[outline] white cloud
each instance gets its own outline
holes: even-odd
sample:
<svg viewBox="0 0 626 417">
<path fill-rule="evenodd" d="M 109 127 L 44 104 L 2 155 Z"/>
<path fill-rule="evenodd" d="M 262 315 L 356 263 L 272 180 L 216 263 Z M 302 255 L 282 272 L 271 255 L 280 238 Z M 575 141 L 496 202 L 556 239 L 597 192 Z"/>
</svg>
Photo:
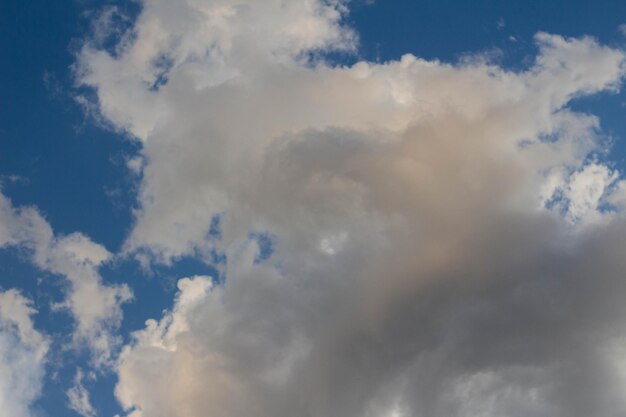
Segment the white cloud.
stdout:
<svg viewBox="0 0 626 417">
<path fill-rule="evenodd" d="M 7 197 L 0 193 L 0 247 L 9 246 L 17 246 L 27 249 L 32 262 L 39 268 L 65 277 L 70 285 L 62 306 L 70 311 L 75 321 L 74 341 L 79 344 L 86 343 L 91 350 L 94 363 L 99 366 L 110 363 L 112 354 L 119 341 L 119 336 L 114 333 L 122 319 L 121 304 L 133 297 L 127 285 L 111 286 L 103 284 L 97 268 L 112 256 L 105 248 L 79 233 L 62 236 L 55 236 L 50 226 L 37 210 L 31 207 L 15 208 Z"/>
<path fill-rule="evenodd" d="M 31 317 L 36 311 L 31 307 L 31 302 L 15 290 L 0 291 L 0 408 L 4 415 L 15 417 L 27 417 L 32 415 L 30 407 L 39 396 L 41 392 L 42 382 L 45 372 L 45 358 L 48 348 L 48 342 L 44 336 L 34 329 Z"/>
<path fill-rule="evenodd" d="M 356 35 L 341 25 L 344 3 L 307 0 L 285 2 L 183 1 L 173 7 L 168 1 L 146 0 L 139 18 L 112 55 L 88 42 L 78 57 L 78 82 L 96 89 L 102 116 L 141 141 L 142 180 L 135 225 L 125 245 L 126 253 L 138 253 L 144 261 L 168 263 L 184 254 L 210 261 L 213 249 L 226 252 L 225 284 L 214 286 L 206 276 L 181 280 L 174 308 L 136 333 L 119 358 L 116 395 L 131 417 L 224 416 L 442 416 L 604 416 L 626 412 L 613 359 L 602 352 L 625 332 L 623 236 L 626 222 L 619 208 L 604 221 L 603 202 L 614 202 L 620 174 L 593 158 L 604 149 L 597 118 L 567 108 L 573 97 L 617 90 L 624 74 L 625 54 L 586 37 L 574 39 L 542 33 L 535 35 L 539 51 L 534 64 L 520 72 L 506 71 L 479 55 L 453 65 L 406 55 L 397 61 L 332 66 L 323 61 L 323 51 L 352 48 Z M 260 248 L 250 234 L 260 231 L 276 236 L 271 258 L 259 261 Z M 221 239 L 209 233 L 216 216 L 220 216 Z M 560 194 L 566 208 L 545 209 Z"/>
<path fill-rule="evenodd" d="M 69 408 L 84 417 L 93 417 L 97 415 L 91 403 L 89 392 L 83 384 L 84 375 L 82 370 L 78 369 L 74 378 L 74 385 L 67 391 L 67 395 L 69 403 Z"/>
<path fill-rule="evenodd" d="M 612 171 L 605 166 L 592 163 L 572 175 L 565 194 L 569 200 L 568 215 L 573 221 L 583 220 L 590 215 L 598 216 L 598 210 L 602 197 L 607 194 L 610 186 L 614 184 L 618 177 L 617 172 Z"/>
<path fill-rule="evenodd" d="M 591 162 L 571 172 L 562 168 L 553 170 L 547 177 L 541 191 L 541 202 L 564 214 L 565 218 L 573 224 L 584 227 L 604 220 L 612 212 L 607 208 L 603 210 L 603 205 L 607 203 L 618 204 L 620 197 L 619 180 L 619 173 L 602 164 Z"/>
</svg>

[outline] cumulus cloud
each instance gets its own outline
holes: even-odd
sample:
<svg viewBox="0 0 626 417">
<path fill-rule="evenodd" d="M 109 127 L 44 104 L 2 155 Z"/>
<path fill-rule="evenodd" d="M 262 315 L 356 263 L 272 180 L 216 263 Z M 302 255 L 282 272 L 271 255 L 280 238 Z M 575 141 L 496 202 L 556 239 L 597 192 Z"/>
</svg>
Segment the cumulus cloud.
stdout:
<svg viewBox="0 0 626 417">
<path fill-rule="evenodd" d="M 110 286 L 103 284 L 98 271 L 99 266 L 110 258 L 111 254 L 102 246 L 93 242 L 83 234 L 75 233 L 65 236 L 55 235 L 50 225 L 34 207 L 15 207 L 8 198 L 0 193 L 0 247 L 16 246 L 24 249 L 33 263 L 41 269 L 64 277 L 69 285 L 65 300 L 59 306 L 70 311 L 75 321 L 74 341 L 79 345 L 86 344 L 91 350 L 94 363 L 99 366 L 111 363 L 113 350 L 119 343 L 119 336 L 114 333 L 122 318 L 121 304 L 132 297 L 131 291 L 126 285 Z"/>
<path fill-rule="evenodd" d="M 39 397 L 45 372 L 45 357 L 48 350 L 48 340 L 40 333 L 34 329 L 31 317 L 35 312 L 29 300 L 15 290 L 0 291 L 0 408 L 4 414 L 17 417 L 26 417 L 31 416 L 31 405 Z"/>
<path fill-rule="evenodd" d="M 210 262 L 216 250 L 224 253 L 225 282 L 217 285 L 208 277 L 183 278 L 173 308 L 137 331 L 119 359 L 116 395 L 129 416 L 339 416 L 346 417 L 427 416 L 610 416 L 626 412 L 623 343 L 626 320 L 623 239 L 626 224 L 621 209 L 623 184 L 619 172 L 598 160 L 605 148 L 597 117 L 573 111 L 568 105 L 576 97 L 618 90 L 624 74 L 625 54 L 586 37 L 574 39 L 543 33 L 536 34 L 537 55 L 533 64 L 521 71 L 504 70 L 480 55 L 452 64 L 406 55 L 396 61 L 333 66 L 324 59 L 325 52 L 353 50 L 357 37 L 343 22 L 347 5 L 338 1 L 181 1 L 174 7 L 166 1 L 144 0 L 141 14 L 112 51 L 88 41 L 77 58 L 78 83 L 94 88 L 102 117 L 143 144 L 137 170 L 143 175 L 135 224 L 124 251 L 165 264 L 186 255 Z M 258 233 L 273 237 L 272 249 L 263 248 Z"/>
</svg>

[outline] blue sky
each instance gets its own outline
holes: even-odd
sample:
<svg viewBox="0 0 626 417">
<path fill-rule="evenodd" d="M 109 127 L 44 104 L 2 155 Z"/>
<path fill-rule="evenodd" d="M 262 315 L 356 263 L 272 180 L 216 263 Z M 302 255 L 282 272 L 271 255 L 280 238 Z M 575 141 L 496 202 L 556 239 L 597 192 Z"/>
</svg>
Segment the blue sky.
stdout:
<svg viewBox="0 0 626 417">
<path fill-rule="evenodd" d="M 245 404 L 265 416 L 297 415 L 394 416 L 565 415 L 578 407 L 572 396 L 580 389 L 588 393 L 587 415 L 608 416 L 626 412 L 626 404 L 607 405 L 607 393 L 567 385 L 565 373 L 518 378 L 505 372 L 518 366 L 552 364 L 553 354 L 572 341 L 594 338 L 614 349 L 623 319 L 620 311 L 603 311 L 600 301 L 626 295 L 619 279 L 623 196 L 622 172 L 626 171 L 626 97 L 620 88 L 626 66 L 626 3 L 619 1 L 470 1 L 450 0 L 325 2 L 297 0 L 287 7 L 238 6 L 238 1 L 206 2 L 207 11 L 217 3 L 231 7 L 221 27 L 195 2 L 60 0 L 0 0 L 0 178 L 5 216 L 0 218 L 0 290 L 17 289 L 34 309 L 32 327 L 49 341 L 39 377 L 42 389 L 21 405 L 32 416 L 196 416 L 208 407 L 199 391 L 218 393 L 210 412 L 238 415 L 237 396 L 261 399 Z M 168 352 L 190 351 L 238 364 L 232 374 L 212 363 L 174 358 L 160 372 L 166 383 L 195 387 L 164 401 L 137 357 L 154 353 L 146 347 L 157 335 Z M 279 401 L 266 391 L 258 367 L 289 369 L 272 352 L 305 370 L 349 367 L 339 383 L 331 371 L 310 377 L 311 388 L 285 369 L 285 384 L 269 386 L 284 397 L 302 396 L 302 402 Z M 560 388 L 545 394 L 534 409 L 521 405 L 525 400 L 499 395 L 494 381 L 529 392 L 553 381 Z M 580 347 L 569 359 L 581 358 L 600 385 L 622 378 L 593 367 L 608 358 Z M 501 360 L 460 358 L 449 344 L 457 339 L 478 348 L 488 341 Z M 440 392 L 469 392 L 469 397 L 427 399 L 421 378 L 440 378 Z M 512 296 L 526 290 L 554 304 L 559 313 L 528 314 L 534 302 Z M 93 318 L 80 297 L 81 282 L 89 282 L 103 306 Z M 535 153 L 512 155 L 497 143 L 538 143 Z M 464 310 L 478 314 L 467 327 L 482 335 L 478 342 L 457 329 Z M 146 88 L 160 73 L 156 60 L 171 60 L 163 87 Z M 522 341 L 489 320 L 502 314 L 503 308 Z M 43 243 L 30 224 L 48 224 L 54 237 Z M 522 358 L 499 346 L 531 345 L 526 363 Z M 361 341 L 363 364 L 341 356 Z M 456 282 L 474 276 L 488 276 L 473 291 Z M 299 61 L 301 54 L 321 51 L 327 63 Z M 579 302 L 585 315 L 572 322 L 561 319 Z M 440 333 L 406 324 L 427 322 L 433 316 Z M 147 319 L 161 320 L 164 332 L 151 335 Z M 498 369 L 510 367 L 476 383 L 480 370 Z M 330 325 L 324 309 L 345 326 L 326 332 Z M 587 287 L 588 270 L 599 276 L 600 287 Z M 435 363 L 441 353 L 451 356 L 449 369 Z M 422 343 L 445 347 L 425 353 L 414 347 Z M 80 322 L 95 323 L 95 333 L 78 331 Z M 71 403 L 71 391 L 82 394 L 83 408 Z M 407 53 L 419 58 L 403 67 L 397 62 Z M 475 404 L 501 397 L 489 411 Z M 203 370 L 183 381 L 185 366 Z M 259 14 L 258 23 L 250 24 L 247 7 Z M 465 137 L 467 141 L 449 146 L 448 138 Z M 104 354 L 97 343 L 105 338 L 110 345 Z M 557 332 L 557 340 L 531 328 Z M 390 360 L 378 349 L 407 359 Z M 353 318 L 371 313 L 371 324 Z M 596 335 L 601 322 L 612 330 Z M 13 327 L 3 324 L 0 330 L 10 336 Z M 561 38 L 537 39 L 544 32 Z M 77 268 L 90 277 L 73 276 Z M 592 247 L 610 248 L 598 255 Z M 193 26 L 206 17 L 206 26 Z"/>
</svg>

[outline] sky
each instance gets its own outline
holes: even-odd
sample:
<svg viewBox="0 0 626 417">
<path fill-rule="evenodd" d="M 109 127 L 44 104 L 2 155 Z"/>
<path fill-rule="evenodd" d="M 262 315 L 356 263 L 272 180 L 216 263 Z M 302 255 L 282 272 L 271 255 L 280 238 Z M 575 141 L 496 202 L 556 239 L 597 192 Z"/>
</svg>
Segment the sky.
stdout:
<svg viewBox="0 0 626 417">
<path fill-rule="evenodd" d="M 626 5 L 623 1 L 369 0 L 57 0 L 0 0 L 0 283 L 0 417 L 242 417 L 589 417 L 626 416 L 626 94 Z"/>
</svg>

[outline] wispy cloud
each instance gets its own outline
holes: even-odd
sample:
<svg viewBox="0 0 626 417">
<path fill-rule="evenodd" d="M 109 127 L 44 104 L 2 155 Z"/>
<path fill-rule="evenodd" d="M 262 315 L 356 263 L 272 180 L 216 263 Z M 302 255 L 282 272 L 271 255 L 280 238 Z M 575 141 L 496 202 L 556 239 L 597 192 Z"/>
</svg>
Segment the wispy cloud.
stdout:
<svg viewBox="0 0 626 417">
<path fill-rule="evenodd" d="M 0 247 L 16 246 L 25 250 L 34 265 L 46 271 L 63 276 L 69 285 L 65 300 L 59 307 L 67 309 L 76 321 L 73 338 L 77 346 L 86 345 L 92 353 L 93 364 L 97 366 L 107 366 L 111 364 L 112 354 L 120 340 L 115 332 L 122 318 L 121 304 L 133 297 L 127 285 L 111 286 L 103 284 L 97 269 L 112 256 L 105 248 L 79 233 L 75 233 L 65 236 L 55 235 L 51 227 L 41 214 L 34 207 L 14 207 L 9 199 L 0 193 Z"/>
<path fill-rule="evenodd" d="M 33 411 L 31 407 L 38 398 L 41 392 L 45 370 L 45 360 L 49 345 L 47 338 L 33 327 L 32 316 L 37 312 L 32 306 L 32 302 L 16 290 L 0 291 L 0 402 L 3 414 L 18 417 L 25 417 L 32 416 Z"/>
<path fill-rule="evenodd" d="M 96 413 L 91 403 L 89 392 L 83 384 L 84 374 L 82 370 L 78 369 L 76 372 L 74 379 L 74 385 L 67 391 L 67 395 L 69 403 L 69 408 L 73 410 L 80 415 L 84 417 L 95 417 Z"/>
</svg>

